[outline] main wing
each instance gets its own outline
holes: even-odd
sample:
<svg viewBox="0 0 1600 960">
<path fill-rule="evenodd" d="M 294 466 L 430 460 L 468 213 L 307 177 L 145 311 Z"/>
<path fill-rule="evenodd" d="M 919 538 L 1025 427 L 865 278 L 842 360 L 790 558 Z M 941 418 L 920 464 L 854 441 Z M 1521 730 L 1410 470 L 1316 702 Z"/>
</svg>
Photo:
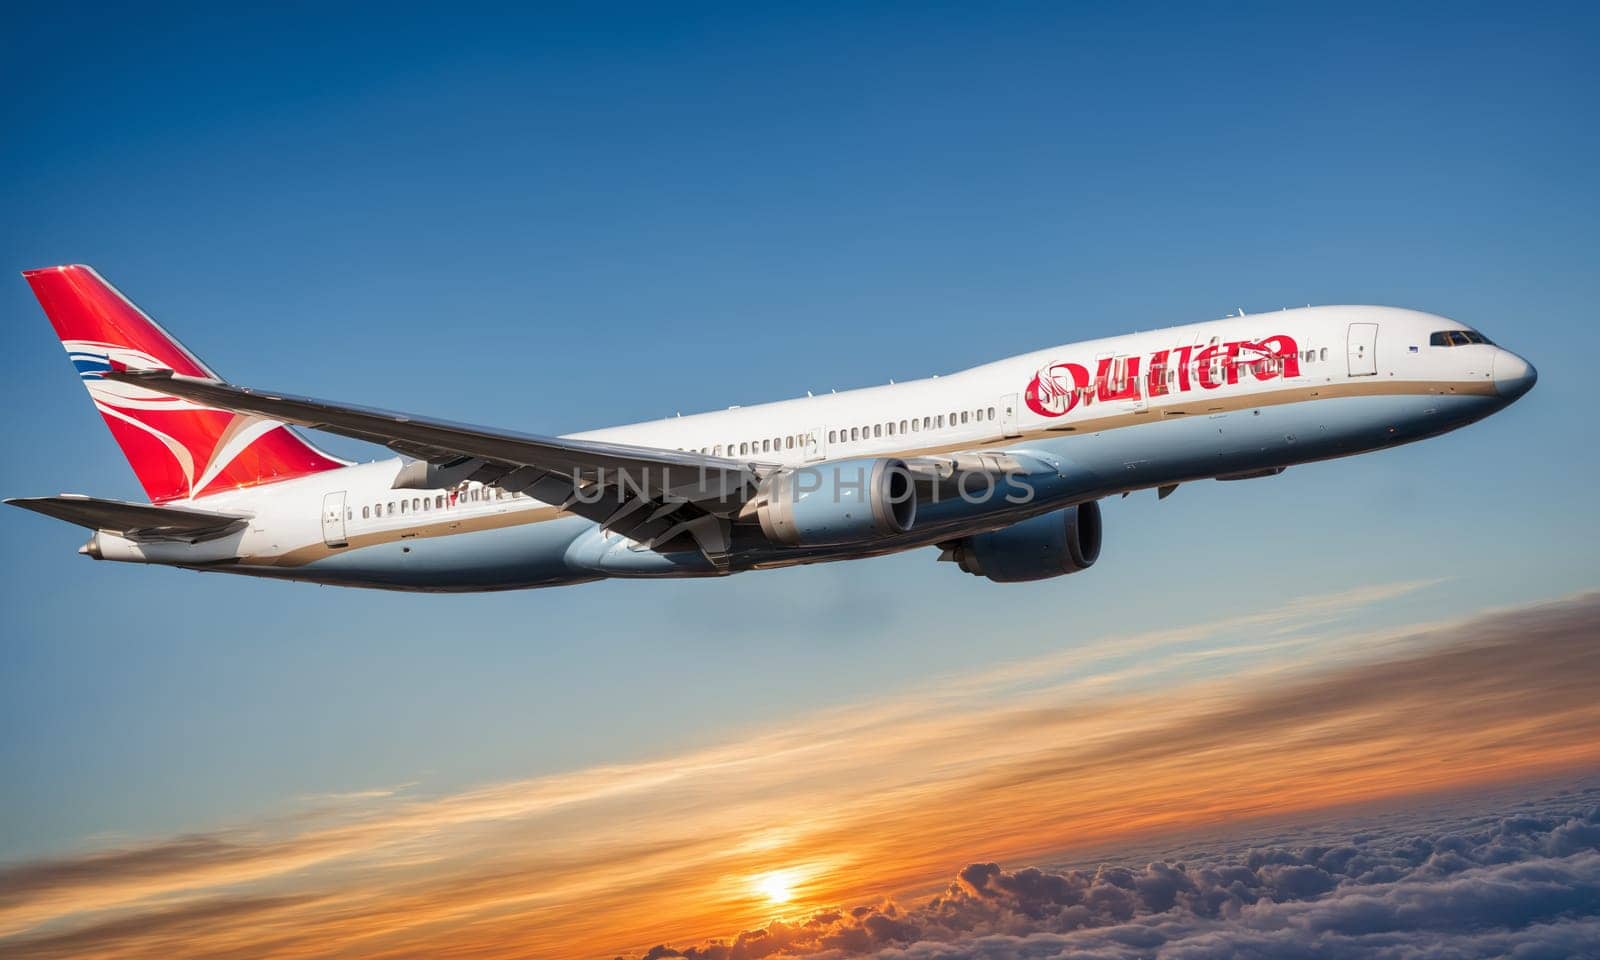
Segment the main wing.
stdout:
<svg viewBox="0 0 1600 960">
<path fill-rule="evenodd" d="M 773 466 L 660 448 L 523 434 L 296 396 L 263 392 L 216 380 L 177 374 L 169 370 L 116 367 L 102 374 L 105 379 L 130 383 L 213 407 L 259 416 L 376 443 L 419 461 L 404 466 L 394 485 L 401 488 L 434 489 L 472 479 L 554 504 L 658 550 L 688 547 L 688 540 L 714 562 L 727 553 L 732 520 Z"/>
</svg>

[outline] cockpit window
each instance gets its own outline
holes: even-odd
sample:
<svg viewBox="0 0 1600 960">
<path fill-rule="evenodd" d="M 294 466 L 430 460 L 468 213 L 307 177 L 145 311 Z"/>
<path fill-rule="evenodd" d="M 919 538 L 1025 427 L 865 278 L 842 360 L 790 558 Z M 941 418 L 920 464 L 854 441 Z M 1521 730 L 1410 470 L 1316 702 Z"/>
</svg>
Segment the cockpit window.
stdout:
<svg viewBox="0 0 1600 960">
<path fill-rule="evenodd" d="M 1492 345 L 1491 341 L 1476 331 L 1466 330 L 1437 331 L 1430 335 L 1430 346 L 1458 346 L 1472 344 Z"/>
</svg>

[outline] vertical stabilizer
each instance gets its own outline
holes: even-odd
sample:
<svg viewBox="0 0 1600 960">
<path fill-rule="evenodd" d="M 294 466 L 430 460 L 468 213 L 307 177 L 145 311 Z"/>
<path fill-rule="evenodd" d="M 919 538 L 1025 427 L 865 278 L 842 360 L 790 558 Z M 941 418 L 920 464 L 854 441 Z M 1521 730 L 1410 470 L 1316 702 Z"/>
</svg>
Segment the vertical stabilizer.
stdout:
<svg viewBox="0 0 1600 960">
<path fill-rule="evenodd" d="M 70 265 L 27 271 L 23 274 L 41 304 L 90 395 L 151 500 L 158 503 L 298 477 L 340 467 L 344 463 L 320 451 L 281 422 L 209 408 L 140 387 L 102 379 L 113 361 L 139 368 L 164 367 L 184 375 L 220 379 L 205 364 L 88 266 Z"/>
</svg>

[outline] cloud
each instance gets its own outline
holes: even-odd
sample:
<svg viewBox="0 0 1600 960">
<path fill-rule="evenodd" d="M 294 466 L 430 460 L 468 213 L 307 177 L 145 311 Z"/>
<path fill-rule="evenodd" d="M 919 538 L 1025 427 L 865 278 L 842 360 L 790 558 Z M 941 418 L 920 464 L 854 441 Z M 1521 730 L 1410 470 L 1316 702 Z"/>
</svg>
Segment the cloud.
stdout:
<svg viewBox="0 0 1600 960">
<path fill-rule="evenodd" d="M 642 955 L 647 959 L 750 960 L 757 958 L 974 958 L 980 960 L 1161 957 L 1188 960 L 1205 958 L 1558 957 L 1590 956 L 1600 948 L 1600 786 L 1551 799 L 1500 817 L 1444 815 L 1419 832 L 1414 824 L 1355 834 L 1342 843 L 1214 850 L 1201 861 L 1155 861 L 1136 869 L 1114 864 L 1055 872 L 1033 868 L 1009 871 L 992 862 L 970 864 L 938 895 L 907 909 L 889 902 L 856 911 L 823 911 L 800 923 L 779 923 L 683 949 L 659 946 Z"/>
<path fill-rule="evenodd" d="M 1404 591 L 1398 587 L 1286 602 L 1216 624 L 1092 642 L 1072 651 L 949 681 L 673 756 L 490 785 L 440 796 L 357 794 L 265 821 L 0 867 L 0 953 L 9 957 L 456 956 L 609 954 L 749 928 L 743 951 L 912 949 L 917 942 L 1058 936 L 1156 937 L 1178 915 L 1218 924 L 1267 904 L 1308 904 L 1339 895 L 1354 878 L 1392 883 L 1429 862 L 1439 884 L 1462 850 L 1431 847 L 1414 862 L 1382 858 L 1362 843 L 1336 844 L 1312 859 L 1264 842 L 1260 859 L 1217 868 L 1210 849 L 1158 867 L 1110 866 L 1090 873 L 1007 871 L 984 864 L 1037 862 L 1065 850 L 1118 852 L 1210 825 L 1600 766 L 1600 663 L 1593 655 L 1600 594 L 1410 630 L 1353 635 L 1326 630 L 1342 610 Z M 1554 824 L 1532 815 L 1511 822 L 1470 868 L 1489 871 L 1527 862 L 1534 836 L 1547 860 L 1593 851 L 1597 824 L 1577 818 Z M 793 912 L 828 903 L 862 904 L 825 921 L 767 924 L 775 909 L 752 880 L 775 869 L 793 877 Z M 884 905 L 930 894 L 969 861 L 934 913 Z M 1174 661 L 1207 664 L 1199 673 L 1173 672 Z M 1248 927 L 1270 940 L 1289 928 Z"/>
</svg>

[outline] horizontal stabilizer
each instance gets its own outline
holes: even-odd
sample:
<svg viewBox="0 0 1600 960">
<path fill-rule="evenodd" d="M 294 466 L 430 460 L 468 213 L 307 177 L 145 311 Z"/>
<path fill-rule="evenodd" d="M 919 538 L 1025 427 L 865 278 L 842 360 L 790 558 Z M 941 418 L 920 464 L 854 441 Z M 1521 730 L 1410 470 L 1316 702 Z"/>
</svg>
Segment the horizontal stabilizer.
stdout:
<svg viewBox="0 0 1600 960">
<path fill-rule="evenodd" d="M 136 541 L 167 541 L 198 542 L 217 538 L 242 528 L 249 521 L 247 516 L 184 508 L 99 499 L 73 494 L 63 496 L 7 499 L 3 502 L 95 530 L 105 530 Z"/>
</svg>

